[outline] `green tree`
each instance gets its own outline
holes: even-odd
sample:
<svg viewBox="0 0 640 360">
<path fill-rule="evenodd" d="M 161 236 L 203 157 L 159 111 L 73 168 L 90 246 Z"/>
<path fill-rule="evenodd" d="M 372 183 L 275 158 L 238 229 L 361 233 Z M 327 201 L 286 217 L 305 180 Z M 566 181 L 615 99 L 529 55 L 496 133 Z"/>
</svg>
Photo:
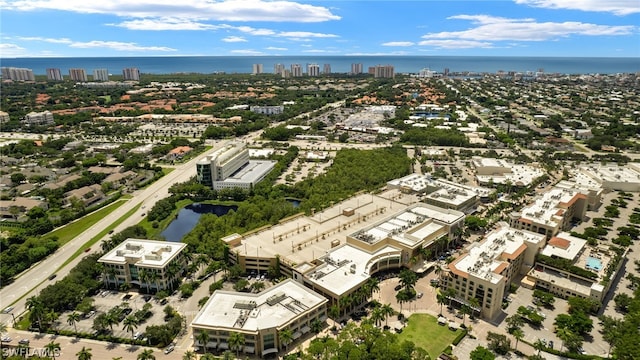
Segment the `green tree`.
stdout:
<svg viewBox="0 0 640 360">
<path fill-rule="evenodd" d="M 293 334 L 291 329 L 290 328 L 286 328 L 284 329 L 279 331 L 279 334 L 278 332 L 280 342 L 284 347 L 286 352 L 288 346 L 293 340 Z"/>
<path fill-rule="evenodd" d="M 83 347 L 77 354 L 76 352 L 77 360 L 91 360 L 92 358 L 91 348 L 87 348 L 83 346 Z"/>
<path fill-rule="evenodd" d="M 516 343 L 514 349 L 518 350 L 517 349 L 517 347 L 520 340 L 524 337 L 524 333 L 522 329 L 518 328 L 512 332 L 512 334 L 516 340 Z"/>
<path fill-rule="evenodd" d="M 236 351 L 236 357 L 240 356 L 239 355 L 239 351 L 241 350 L 245 343 L 245 339 L 244 334 L 236 332 L 231 332 L 229 338 L 229 348 Z"/>
<path fill-rule="evenodd" d="M 399 281 L 402 286 L 407 292 L 411 293 L 413 292 L 413 288 L 417 282 L 418 278 L 415 272 L 412 271 L 407 269 L 402 269 L 399 275 Z"/>
<path fill-rule="evenodd" d="M 197 360 L 197 356 L 193 351 L 189 350 L 187 350 L 184 354 L 182 360 Z"/>
<path fill-rule="evenodd" d="M 510 340 L 505 336 L 507 335 L 492 332 L 488 332 L 487 337 L 488 345 L 489 349 L 500 355 L 504 355 L 508 353 L 510 349 Z"/>
<path fill-rule="evenodd" d="M 132 338 L 134 334 L 134 332 L 137 328 L 139 323 L 138 319 L 135 316 L 131 315 L 125 318 L 123 322 L 123 330 L 128 331 L 126 332 L 131 332 Z"/>
<path fill-rule="evenodd" d="M 48 354 L 53 357 L 54 360 L 55 360 L 56 356 L 59 352 L 61 348 L 60 343 L 57 343 L 53 341 L 52 341 L 47 344 L 46 344 L 44 348 L 46 349 Z"/>
<path fill-rule="evenodd" d="M 73 326 L 74 327 L 74 331 L 77 335 L 77 329 L 76 325 L 79 320 L 80 322 L 80 314 L 75 311 L 68 315 L 67 322 L 68 324 Z"/>
<path fill-rule="evenodd" d="M 470 359 L 473 360 L 493 360 L 495 359 L 495 355 L 489 350 L 481 346 L 477 346 L 470 354 Z"/>
<path fill-rule="evenodd" d="M 515 329 L 521 329 L 524 324 L 523 318 L 519 315 L 517 313 L 506 318 L 505 321 L 507 325 L 507 331 L 512 334 Z"/>
<path fill-rule="evenodd" d="M 137 360 L 155 360 L 156 358 L 153 354 L 153 350 L 151 349 L 145 349 L 137 356 Z"/>
<path fill-rule="evenodd" d="M 445 293 L 439 291 L 436 296 L 437 303 L 440 304 L 441 308 L 440 311 L 440 315 L 442 315 L 442 306 L 448 302 L 448 299 Z"/>
</svg>

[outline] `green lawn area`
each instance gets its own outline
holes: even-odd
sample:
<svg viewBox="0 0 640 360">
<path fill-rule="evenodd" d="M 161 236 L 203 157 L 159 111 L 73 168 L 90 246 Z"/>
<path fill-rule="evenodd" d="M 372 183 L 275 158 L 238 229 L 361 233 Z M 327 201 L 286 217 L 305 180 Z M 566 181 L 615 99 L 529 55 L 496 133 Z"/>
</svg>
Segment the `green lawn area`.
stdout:
<svg viewBox="0 0 640 360">
<path fill-rule="evenodd" d="M 451 344 L 458 334 L 462 332 L 460 329 L 453 331 L 446 326 L 438 325 L 436 317 L 426 314 L 413 314 L 408 319 L 408 323 L 399 336 L 400 341 L 405 340 L 414 342 L 416 346 L 424 348 L 429 354 L 432 359 L 437 359 L 446 347 Z"/>
</svg>

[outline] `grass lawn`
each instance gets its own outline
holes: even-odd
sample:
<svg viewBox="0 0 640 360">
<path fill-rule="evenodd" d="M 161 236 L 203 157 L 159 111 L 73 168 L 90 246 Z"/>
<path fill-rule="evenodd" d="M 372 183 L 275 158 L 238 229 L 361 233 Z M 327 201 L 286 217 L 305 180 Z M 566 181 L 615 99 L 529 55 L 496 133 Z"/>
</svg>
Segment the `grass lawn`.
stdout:
<svg viewBox="0 0 640 360">
<path fill-rule="evenodd" d="M 436 317 L 426 314 L 413 314 L 408 319 L 408 323 L 399 336 L 400 341 L 406 340 L 414 342 L 416 346 L 424 348 L 429 354 L 432 359 L 437 359 L 444 349 L 451 344 L 458 334 L 462 332 L 460 329 L 453 331 L 446 326 L 438 325 Z"/>
</svg>

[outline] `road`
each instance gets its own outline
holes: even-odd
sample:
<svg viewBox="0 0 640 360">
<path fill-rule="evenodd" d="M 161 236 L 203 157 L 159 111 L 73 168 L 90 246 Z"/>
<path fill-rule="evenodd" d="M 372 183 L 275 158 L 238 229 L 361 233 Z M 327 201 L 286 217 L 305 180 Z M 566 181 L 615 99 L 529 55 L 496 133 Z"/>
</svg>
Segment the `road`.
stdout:
<svg viewBox="0 0 640 360">
<path fill-rule="evenodd" d="M 113 230 L 117 232 L 137 224 L 145 213 L 160 199 L 168 196 L 168 189 L 173 184 L 186 181 L 195 175 L 196 162 L 215 150 L 215 146 L 211 151 L 201 154 L 184 164 L 178 165 L 175 170 L 163 177 L 146 188 L 133 193 L 133 197 L 123 205 L 72 240 L 68 242 L 47 258 L 23 273 L 12 283 L 0 290 L 0 309 L 4 309 L 11 305 L 15 308 L 10 312 L 0 314 L 0 322 L 13 326 L 12 316 L 17 317 L 25 311 L 25 302 L 28 297 L 36 295 L 45 287 L 52 283 L 48 279 L 51 274 L 57 274 L 56 279 L 60 279 L 67 275 L 71 269 L 81 261 L 82 256 L 78 257 L 58 271 L 56 270 L 79 249 L 84 248 L 86 243 L 115 222 L 125 214 L 136 207 L 141 206 L 134 214 L 126 219 Z M 92 250 L 95 251 L 100 249 L 100 243 L 97 243 Z"/>
</svg>

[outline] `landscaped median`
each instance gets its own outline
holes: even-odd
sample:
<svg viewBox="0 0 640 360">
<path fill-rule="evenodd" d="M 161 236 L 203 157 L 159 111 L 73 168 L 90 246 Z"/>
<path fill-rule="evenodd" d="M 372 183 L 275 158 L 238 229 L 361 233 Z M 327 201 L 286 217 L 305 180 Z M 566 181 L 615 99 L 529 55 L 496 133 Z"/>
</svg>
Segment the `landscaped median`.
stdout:
<svg viewBox="0 0 640 360">
<path fill-rule="evenodd" d="M 451 344 L 455 342 L 458 344 L 466 332 L 462 329 L 452 330 L 447 326 L 439 325 L 436 317 L 426 314 L 413 314 L 408 319 L 408 323 L 399 336 L 400 341 L 405 340 L 414 342 L 416 346 L 424 348 L 429 354 L 432 359 L 437 359 L 440 354 Z"/>
</svg>

